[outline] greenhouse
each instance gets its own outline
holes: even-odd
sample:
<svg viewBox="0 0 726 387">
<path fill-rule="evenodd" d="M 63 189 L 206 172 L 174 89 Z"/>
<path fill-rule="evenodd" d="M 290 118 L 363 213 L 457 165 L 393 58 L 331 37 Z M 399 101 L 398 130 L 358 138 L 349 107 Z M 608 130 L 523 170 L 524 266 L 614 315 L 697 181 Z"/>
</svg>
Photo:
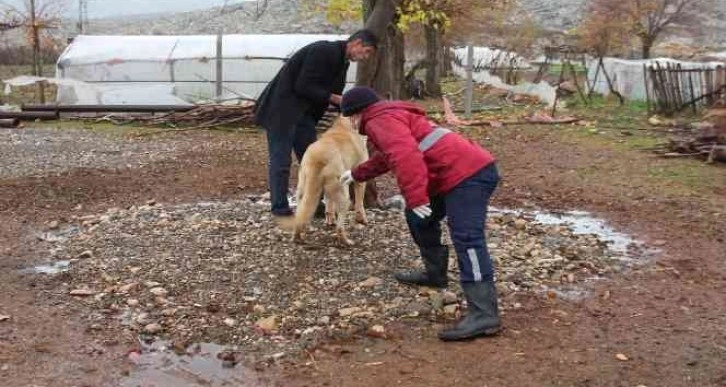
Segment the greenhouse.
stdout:
<svg viewBox="0 0 726 387">
<path fill-rule="evenodd" d="M 57 102 L 63 104 L 185 104 L 211 100 L 219 101 L 243 98 L 257 98 L 291 54 L 309 43 L 320 40 L 346 40 L 348 35 L 259 35 L 131 36 L 94 36 L 82 35 L 75 38 L 62 54 L 57 63 L 57 79 L 65 82 L 59 82 Z M 348 74 L 348 82 L 351 86 L 355 82 L 356 66 L 352 62 Z"/>
</svg>

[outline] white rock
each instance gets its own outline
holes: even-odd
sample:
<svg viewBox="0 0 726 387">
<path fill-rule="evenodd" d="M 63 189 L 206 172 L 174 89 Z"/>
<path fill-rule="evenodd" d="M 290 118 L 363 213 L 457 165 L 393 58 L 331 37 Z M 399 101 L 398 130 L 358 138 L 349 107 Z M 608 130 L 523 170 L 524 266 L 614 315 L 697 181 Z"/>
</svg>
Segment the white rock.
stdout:
<svg viewBox="0 0 726 387">
<path fill-rule="evenodd" d="M 150 289 L 149 292 L 156 296 L 161 297 L 163 297 L 167 295 L 168 294 L 167 290 L 161 287 L 157 287 Z"/>
</svg>

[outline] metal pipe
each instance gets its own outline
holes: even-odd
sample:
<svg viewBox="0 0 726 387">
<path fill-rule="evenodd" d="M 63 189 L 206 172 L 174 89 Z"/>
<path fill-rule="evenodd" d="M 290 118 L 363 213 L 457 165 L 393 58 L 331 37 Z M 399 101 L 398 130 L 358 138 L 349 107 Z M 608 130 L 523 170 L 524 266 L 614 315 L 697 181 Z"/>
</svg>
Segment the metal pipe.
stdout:
<svg viewBox="0 0 726 387">
<path fill-rule="evenodd" d="M 59 115 L 57 112 L 49 111 L 33 111 L 11 112 L 4 111 L 0 113 L 0 119 L 17 119 L 26 121 L 31 120 L 55 120 L 59 119 Z"/>
<path fill-rule="evenodd" d="M 198 106 L 194 105 L 42 105 L 30 104 L 21 106 L 22 110 L 28 112 L 45 112 L 68 113 L 123 112 L 151 113 L 160 112 L 186 112 L 192 110 Z"/>
<path fill-rule="evenodd" d="M 3 128 L 14 128 L 18 126 L 20 122 L 21 121 L 17 118 L 3 118 L 5 119 L 0 119 L 0 127 Z"/>
</svg>

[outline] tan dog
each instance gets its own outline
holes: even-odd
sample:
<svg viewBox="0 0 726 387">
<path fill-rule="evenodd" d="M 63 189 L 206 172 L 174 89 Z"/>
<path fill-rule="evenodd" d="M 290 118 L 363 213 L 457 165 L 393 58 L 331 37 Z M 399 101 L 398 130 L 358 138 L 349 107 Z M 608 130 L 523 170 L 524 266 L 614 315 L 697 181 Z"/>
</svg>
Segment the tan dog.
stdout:
<svg viewBox="0 0 726 387">
<path fill-rule="evenodd" d="M 338 238 L 341 243 L 348 246 L 353 245 L 345 229 L 346 216 L 350 206 L 349 187 L 341 184 L 339 178 L 343 173 L 368 159 L 368 152 L 363 138 L 352 127 L 349 118 L 339 117 L 327 131 L 315 142 L 308 147 L 302 159 L 298 175 L 298 180 L 296 193 L 297 207 L 294 217 L 279 219 L 280 227 L 293 230 L 293 241 L 301 242 L 303 233 L 314 215 L 321 193 L 324 193 L 326 208 L 326 224 L 330 226 L 335 225 Z M 367 225 L 367 221 L 363 204 L 365 183 L 353 183 L 356 221 Z"/>
</svg>

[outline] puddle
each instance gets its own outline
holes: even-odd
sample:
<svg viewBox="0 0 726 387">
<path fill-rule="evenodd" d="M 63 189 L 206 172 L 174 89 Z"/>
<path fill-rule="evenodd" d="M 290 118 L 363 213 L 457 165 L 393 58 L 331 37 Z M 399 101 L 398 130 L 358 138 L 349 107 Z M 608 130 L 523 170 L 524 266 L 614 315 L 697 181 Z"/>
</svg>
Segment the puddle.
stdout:
<svg viewBox="0 0 726 387">
<path fill-rule="evenodd" d="M 70 226 L 61 229 L 53 230 L 46 231 L 37 233 L 36 236 L 38 240 L 51 243 L 58 243 L 67 241 L 71 237 L 81 232 L 78 226 Z"/>
<path fill-rule="evenodd" d="M 546 212 L 542 211 L 528 211 L 492 208 L 489 212 L 493 215 L 510 214 L 528 217 L 541 224 L 548 225 L 560 225 L 569 227 L 574 234 L 583 235 L 592 234 L 608 244 L 608 249 L 624 261 L 629 261 L 646 257 L 644 251 L 645 247 L 643 243 L 633 238 L 627 234 L 616 231 L 608 225 L 605 220 L 592 216 L 589 212 L 581 211 L 571 211 L 559 213 Z M 650 251 L 655 252 L 655 248 Z M 642 256 L 636 256 L 642 254 Z"/>
<path fill-rule="evenodd" d="M 558 213 L 539 211 L 532 211 L 490 208 L 490 215 L 497 216 L 510 214 L 523 217 L 540 224 L 549 225 L 566 226 L 576 235 L 594 235 L 600 240 L 607 243 L 610 256 L 623 263 L 622 270 L 630 266 L 647 263 L 659 250 L 648 246 L 625 233 L 619 232 L 614 229 L 603 219 L 595 217 L 590 212 L 580 211 L 571 211 Z M 564 284 L 556 286 L 543 286 L 536 292 L 544 297 L 553 294 L 558 298 L 570 301 L 579 301 L 592 296 L 591 287 L 597 282 L 606 279 L 598 276 L 592 276 L 583 280 L 581 284 Z"/>
<path fill-rule="evenodd" d="M 254 371 L 244 367 L 240 364 L 233 366 L 228 362 L 224 362 L 217 357 L 223 352 L 228 353 L 223 346 L 212 344 L 196 344 L 189 347 L 186 354 L 178 355 L 173 351 L 168 342 L 156 341 L 151 344 L 144 345 L 140 354 L 135 352 L 128 356 L 136 365 L 129 375 L 121 380 L 120 387 L 216 387 L 221 386 L 260 387 L 264 385 L 257 379 Z"/>
<path fill-rule="evenodd" d="M 629 249 L 640 243 L 628 235 L 623 233 L 618 232 L 608 226 L 604 220 L 592 217 L 590 213 L 582 211 L 573 211 L 559 214 L 539 212 L 534 212 L 535 221 L 547 225 L 565 225 L 571 228 L 575 234 L 592 234 L 597 235 L 599 239 L 608 242 L 609 249 L 617 253 L 627 254 Z"/>
<path fill-rule="evenodd" d="M 51 275 L 61 273 L 69 270 L 70 264 L 70 260 L 61 260 L 50 263 L 38 265 L 28 268 L 21 270 L 21 272 L 31 274 L 46 274 Z"/>
</svg>

